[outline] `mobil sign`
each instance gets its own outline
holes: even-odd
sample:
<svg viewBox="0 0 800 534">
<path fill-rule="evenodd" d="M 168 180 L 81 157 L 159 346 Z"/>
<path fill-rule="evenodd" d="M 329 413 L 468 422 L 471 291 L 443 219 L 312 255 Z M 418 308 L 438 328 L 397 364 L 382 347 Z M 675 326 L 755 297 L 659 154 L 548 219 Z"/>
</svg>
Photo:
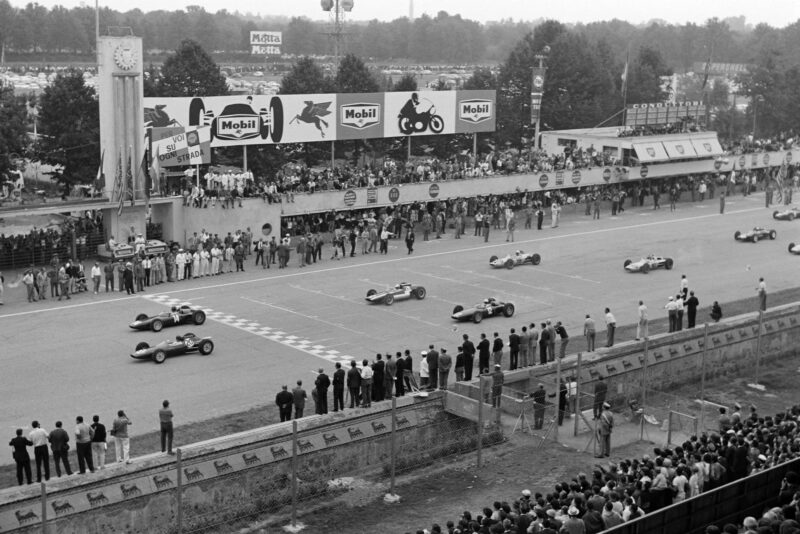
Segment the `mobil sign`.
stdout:
<svg viewBox="0 0 800 534">
<path fill-rule="evenodd" d="M 495 130 L 496 122 L 496 92 L 492 90 L 473 90 L 469 91 L 456 91 L 456 122 L 455 127 L 456 133 L 490 132 Z"/>
<path fill-rule="evenodd" d="M 336 140 L 349 139 L 378 138 L 383 136 L 383 123 L 384 97 L 382 93 L 363 93 L 353 94 L 343 93 L 338 95 L 337 102 Z"/>
</svg>

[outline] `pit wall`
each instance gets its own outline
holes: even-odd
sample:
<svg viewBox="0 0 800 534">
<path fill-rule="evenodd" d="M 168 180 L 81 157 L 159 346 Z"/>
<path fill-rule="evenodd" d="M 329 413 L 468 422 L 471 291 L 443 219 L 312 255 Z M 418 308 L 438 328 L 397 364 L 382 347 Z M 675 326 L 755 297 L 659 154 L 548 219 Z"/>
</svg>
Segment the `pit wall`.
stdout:
<svg viewBox="0 0 800 534">
<path fill-rule="evenodd" d="M 674 333 L 660 334 L 647 339 L 647 387 L 665 392 L 674 387 L 699 382 L 704 359 L 706 379 L 729 375 L 738 376 L 755 366 L 758 341 L 759 315 L 755 312 L 734 317 L 708 325 L 708 345 L 704 358 L 702 356 L 705 339 L 704 325 Z M 641 388 L 645 356 L 645 341 L 627 341 L 610 348 L 601 348 L 596 352 L 583 354 L 579 378 L 576 354 L 568 355 L 562 362 L 561 369 L 562 377 L 577 377 L 582 385 L 591 383 L 603 376 L 608 385 L 608 400 L 614 409 L 624 408 L 629 394 Z M 773 308 L 764 312 L 760 350 L 762 365 L 772 359 L 795 353 L 800 342 L 800 304 L 792 304 Z M 505 372 L 504 396 L 513 401 L 535 390 L 540 382 L 545 384 L 550 394 L 556 381 L 556 363 Z M 459 394 L 475 399 L 479 399 L 478 380 L 468 383 L 456 383 L 452 389 Z M 500 407 L 504 412 L 517 415 L 519 404 L 514 402 L 503 402 Z"/>
<path fill-rule="evenodd" d="M 46 507 L 49 532 L 84 534 L 88 532 L 143 534 L 168 531 L 176 525 L 177 495 L 182 494 L 184 528 L 195 525 L 199 515 L 218 519 L 222 513 L 237 515 L 253 513 L 254 503 L 265 503 L 264 508 L 291 501 L 292 423 L 279 423 L 271 426 L 182 448 L 181 471 L 183 490 L 179 493 L 176 457 L 160 456 L 152 460 L 138 461 L 116 476 L 108 470 L 86 477 L 70 477 L 49 482 Z M 370 408 L 321 416 L 315 415 L 298 420 L 298 480 L 307 480 L 325 480 L 350 473 L 378 473 L 387 466 L 391 452 L 392 409 L 389 402 Z M 401 397 L 396 399 L 396 464 L 415 465 L 426 455 L 432 455 L 431 444 L 463 450 L 465 437 L 475 438 L 477 426 L 444 411 L 444 394 L 436 392 L 427 397 Z M 38 485 L 10 489 L 0 491 L 0 532 L 42 533 L 42 502 Z M 451 423 L 464 430 L 453 433 Z"/>
</svg>

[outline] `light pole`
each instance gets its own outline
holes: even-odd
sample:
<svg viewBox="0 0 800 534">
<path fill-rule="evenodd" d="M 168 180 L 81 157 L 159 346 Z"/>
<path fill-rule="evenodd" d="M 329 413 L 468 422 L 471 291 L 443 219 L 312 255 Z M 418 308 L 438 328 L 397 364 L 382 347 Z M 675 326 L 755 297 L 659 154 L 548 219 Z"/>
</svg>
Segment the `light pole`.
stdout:
<svg viewBox="0 0 800 534">
<path fill-rule="evenodd" d="M 753 141 L 755 142 L 757 135 L 757 116 L 758 104 L 764 102 L 764 97 L 761 95 L 756 95 L 753 100 Z"/>
<path fill-rule="evenodd" d="M 321 0 L 321 6 L 323 10 L 330 13 L 332 29 L 328 34 L 334 39 L 334 48 L 335 64 L 338 68 L 338 65 L 342 49 L 342 43 L 345 33 L 343 32 L 345 13 L 352 11 L 354 4 L 354 0 Z"/>
<path fill-rule="evenodd" d="M 529 166 L 532 166 L 533 149 L 538 148 L 538 139 L 540 127 L 541 106 L 545 79 L 545 73 L 546 69 L 544 63 L 550 51 L 550 46 L 545 46 L 540 53 L 533 56 L 538 62 L 538 67 L 532 68 L 531 105 L 531 117 L 534 129 L 533 135 L 530 143 L 529 156 Z"/>
</svg>

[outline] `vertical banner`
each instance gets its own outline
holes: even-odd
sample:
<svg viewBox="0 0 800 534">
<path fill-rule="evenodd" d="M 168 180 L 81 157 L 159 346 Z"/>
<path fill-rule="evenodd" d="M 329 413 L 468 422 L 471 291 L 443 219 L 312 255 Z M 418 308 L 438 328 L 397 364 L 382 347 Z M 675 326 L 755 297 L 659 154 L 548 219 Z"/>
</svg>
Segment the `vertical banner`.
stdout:
<svg viewBox="0 0 800 534">
<path fill-rule="evenodd" d="M 545 68 L 535 67 L 533 68 L 531 98 L 531 123 L 533 124 L 537 122 L 540 118 L 541 104 L 545 79 Z"/>
</svg>

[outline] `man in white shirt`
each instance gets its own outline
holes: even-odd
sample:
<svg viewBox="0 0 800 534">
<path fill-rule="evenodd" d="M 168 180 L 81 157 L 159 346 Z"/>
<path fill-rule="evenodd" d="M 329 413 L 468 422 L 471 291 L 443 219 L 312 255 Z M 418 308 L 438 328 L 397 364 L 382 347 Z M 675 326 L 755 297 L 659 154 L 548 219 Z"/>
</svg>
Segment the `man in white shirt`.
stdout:
<svg viewBox="0 0 800 534">
<path fill-rule="evenodd" d="M 684 304 L 684 300 L 683 295 L 679 293 L 676 297 L 675 301 L 676 317 L 676 331 L 682 330 L 683 324 Z"/>
<path fill-rule="evenodd" d="M 614 335 L 616 327 L 616 321 L 614 315 L 611 313 L 610 308 L 605 308 L 605 318 L 607 329 L 607 343 L 606 347 L 612 347 L 614 343 Z"/>
<path fill-rule="evenodd" d="M 32 421 L 33 430 L 29 434 L 28 439 L 33 443 L 37 475 L 37 482 L 42 482 L 42 465 L 43 463 L 45 481 L 49 480 L 50 476 L 48 443 L 49 445 L 48 432 L 41 428 L 38 421 Z"/>
<path fill-rule="evenodd" d="M 681 276 L 680 286 L 680 290 L 683 295 L 683 298 L 686 299 L 688 295 L 688 281 L 685 274 Z"/>
<path fill-rule="evenodd" d="M 96 261 L 93 266 L 91 270 L 91 277 L 93 282 L 94 290 L 94 294 L 98 294 L 99 289 L 101 281 L 102 272 L 98 262 Z"/>
<path fill-rule="evenodd" d="M 668 313 L 669 326 L 668 330 L 670 333 L 676 331 L 677 327 L 677 308 L 675 304 L 674 298 L 670 296 L 668 303 L 664 306 Z"/>
<path fill-rule="evenodd" d="M 648 313 L 646 305 L 640 299 L 638 310 L 638 319 L 636 337 L 637 342 L 641 337 L 648 337 Z"/>
<path fill-rule="evenodd" d="M 371 405 L 373 374 L 373 370 L 367 359 L 364 359 L 362 363 L 361 373 L 362 407 L 370 407 Z"/>
</svg>

